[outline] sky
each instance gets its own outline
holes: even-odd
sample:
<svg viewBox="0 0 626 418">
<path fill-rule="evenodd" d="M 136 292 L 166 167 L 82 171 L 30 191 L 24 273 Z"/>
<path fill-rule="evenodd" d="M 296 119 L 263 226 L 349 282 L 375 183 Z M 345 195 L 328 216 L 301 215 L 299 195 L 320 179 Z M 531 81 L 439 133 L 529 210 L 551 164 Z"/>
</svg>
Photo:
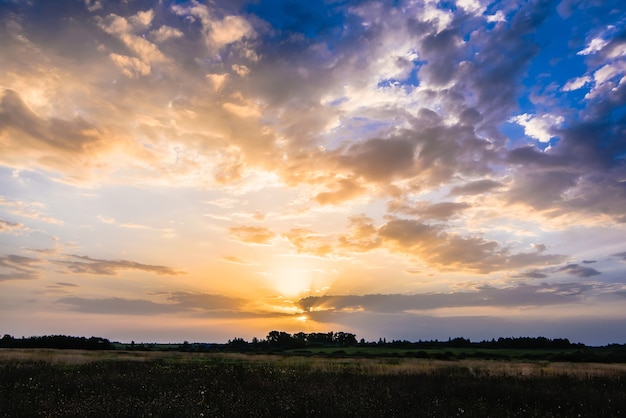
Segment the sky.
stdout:
<svg viewBox="0 0 626 418">
<path fill-rule="evenodd" d="M 210 1 L 80 0 L 1 0 L 0 13 L 0 334 L 99 336 L 124 342 L 224 342 L 232 338 L 264 338 L 270 330 L 315 332 L 344 331 L 365 339 L 442 340 L 461 336 L 475 341 L 508 336 L 543 336 L 594 345 L 626 342 L 626 4 L 621 0 L 502 1 L 474 0 L 216 0 Z"/>
</svg>

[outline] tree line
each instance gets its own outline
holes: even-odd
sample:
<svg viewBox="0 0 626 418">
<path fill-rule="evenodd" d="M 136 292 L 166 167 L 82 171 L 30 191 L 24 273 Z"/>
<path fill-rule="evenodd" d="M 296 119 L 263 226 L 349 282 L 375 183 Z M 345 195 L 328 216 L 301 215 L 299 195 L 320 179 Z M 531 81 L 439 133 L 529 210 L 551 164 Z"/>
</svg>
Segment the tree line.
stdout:
<svg viewBox="0 0 626 418">
<path fill-rule="evenodd" d="M 0 348 L 43 348 L 66 349 L 101 350 L 111 350 L 115 348 L 113 344 L 106 338 L 94 337 L 87 338 L 85 337 L 77 337 L 61 335 L 35 336 L 29 337 L 15 338 L 10 335 L 6 334 L 0 340 Z"/>
<path fill-rule="evenodd" d="M 182 344 L 178 345 L 178 349 L 185 351 L 196 350 L 204 348 L 221 348 L 229 350 L 298 349 L 330 347 L 383 347 L 405 349 L 477 348 L 478 349 L 581 349 L 586 348 L 585 344 L 570 342 L 567 338 L 525 337 L 505 337 L 477 342 L 462 337 L 452 338 L 443 341 L 435 340 L 418 341 L 396 340 L 388 341 L 384 338 L 380 338 L 376 341 L 366 341 L 362 338 L 358 341 L 355 334 L 347 332 L 314 332 L 310 333 L 298 332 L 293 334 L 283 331 L 272 330 L 264 339 L 254 338 L 250 341 L 237 337 L 224 344 L 190 343 L 186 341 Z M 77 337 L 61 335 L 55 335 L 15 338 L 6 333 L 0 341 L 0 348 L 46 348 L 98 350 L 106 350 L 115 349 L 116 345 L 105 338 L 99 337 Z M 133 343 L 129 348 L 136 349 L 149 349 L 149 345 Z M 123 344 L 117 343 L 118 348 Z"/>
<path fill-rule="evenodd" d="M 382 347 L 411 349 L 456 348 L 520 349 L 555 349 L 586 348 L 584 344 L 571 342 L 566 338 L 551 339 L 544 337 L 509 337 L 473 342 L 469 339 L 459 337 L 442 341 L 432 340 L 412 342 L 405 340 L 392 340 L 388 342 L 385 338 L 381 338 L 377 341 L 367 342 L 363 338 L 358 341 L 355 334 L 344 332 L 310 333 L 299 332 L 294 334 L 275 330 L 269 332 L 266 338 L 261 340 L 254 337 L 250 343 L 242 338 L 236 338 L 229 340 L 226 346 L 236 348 L 256 347 L 267 348 L 293 349 L 315 347 Z"/>
</svg>

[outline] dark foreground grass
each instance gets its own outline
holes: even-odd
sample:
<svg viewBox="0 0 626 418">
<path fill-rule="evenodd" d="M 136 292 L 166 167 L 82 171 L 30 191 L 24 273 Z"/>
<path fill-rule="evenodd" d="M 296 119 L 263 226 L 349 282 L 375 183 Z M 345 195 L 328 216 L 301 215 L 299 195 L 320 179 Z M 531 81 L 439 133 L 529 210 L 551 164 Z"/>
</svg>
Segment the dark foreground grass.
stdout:
<svg viewBox="0 0 626 418">
<path fill-rule="evenodd" d="M 464 416 L 485 417 L 548 417 L 553 416 L 576 417 L 618 417 L 626 414 L 626 375 L 598 376 L 546 375 L 521 376 L 481 374 L 456 362 L 421 373 L 365 373 L 345 362 L 319 368 L 314 361 L 290 364 L 277 361 L 253 361 L 216 358 L 204 358 L 191 361 L 170 361 L 166 359 L 149 359 L 145 361 L 112 360 L 73 364 L 25 360 L 0 362 L 0 416 L 13 417 L 35 416 L 60 417 L 145 417 L 150 416 L 173 417 L 282 417 L 286 416 L 361 417 L 405 417 L 409 416 L 442 417 Z"/>
</svg>

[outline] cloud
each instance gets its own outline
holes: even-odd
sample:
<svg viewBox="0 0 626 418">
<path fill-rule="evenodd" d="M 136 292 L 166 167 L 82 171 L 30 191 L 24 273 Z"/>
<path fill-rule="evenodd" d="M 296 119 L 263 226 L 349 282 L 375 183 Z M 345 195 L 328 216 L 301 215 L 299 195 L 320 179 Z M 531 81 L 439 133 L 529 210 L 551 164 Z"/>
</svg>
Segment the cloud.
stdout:
<svg viewBox="0 0 626 418">
<path fill-rule="evenodd" d="M 526 114 L 519 115 L 512 118 L 509 121 L 517 123 L 524 127 L 524 131 L 527 136 L 534 138 L 543 143 L 548 143 L 554 135 L 553 133 L 559 125 L 563 123 L 565 119 L 561 116 L 548 114 L 543 114 L 539 116 L 535 116 L 524 113 Z"/>
<path fill-rule="evenodd" d="M 230 263 L 246 265 L 252 264 L 251 263 L 238 257 L 234 256 L 223 256 L 222 259 L 223 260 Z"/>
<path fill-rule="evenodd" d="M 79 287 L 78 285 L 71 283 L 61 282 L 57 282 L 56 285 L 62 287 L 70 287 L 74 288 L 75 287 Z"/>
<path fill-rule="evenodd" d="M 254 244 L 270 244 L 276 235 L 276 234 L 269 229 L 264 227 L 248 226 L 236 226 L 229 229 L 230 236 L 237 240 L 245 243 Z"/>
<path fill-rule="evenodd" d="M 34 258 L 11 254 L 0 257 L 0 282 L 12 280 L 32 280 L 41 278 L 40 269 L 41 260 Z"/>
<path fill-rule="evenodd" d="M 581 76 L 568 81 L 562 88 L 563 91 L 574 91 L 584 87 L 585 86 L 593 80 L 590 76 Z"/>
<path fill-rule="evenodd" d="M 335 190 L 327 192 L 321 192 L 314 197 L 315 201 L 322 205 L 326 205 L 330 204 L 335 205 L 345 201 L 350 200 L 361 194 L 365 191 L 359 184 L 352 180 L 348 179 L 339 179 L 334 186 L 335 186 Z"/>
<path fill-rule="evenodd" d="M 462 271 L 485 274 L 497 271 L 515 271 L 521 268 L 559 264 L 565 260 L 567 256 L 556 254 L 545 254 L 545 246 L 536 246 L 535 251 L 515 253 L 498 242 L 486 239 L 480 236 L 465 236 L 447 232 L 444 225 L 429 224 L 420 220 L 392 218 L 380 226 L 375 226 L 373 220 L 364 215 L 350 217 L 349 233 L 325 236 L 306 228 L 295 228 L 284 234 L 298 252 L 323 257 L 334 255 L 346 255 L 343 251 L 367 252 L 377 249 L 385 249 L 393 253 L 399 253 L 420 261 L 440 271 Z"/>
<path fill-rule="evenodd" d="M 393 219 L 381 227 L 378 232 L 383 241 L 383 245 L 390 250 L 415 256 L 441 270 L 469 271 L 479 273 L 486 273 L 505 270 L 515 270 L 528 266 L 557 264 L 565 259 L 564 255 L 544 254 L 540 251 L 512 254 L 507 248 L 503 248 L 498 242 L 485 239 L 479 236 L 464 237 L 456 234 L 447 233 L 442 227 L 426 224 L 416 220 L 400 219 Z"/>
<path fill-rule="evenodd" d="M 140 76 L 144 76 L 150 74 L 151 70 L 151 66 L 138 58 L 126 56 L 114 53 L 110 53 L 109 58 L 121 69 L 123 74 L 130 78 L 136 78 Z"/>
<path fill-rule="evenodd" d="M 85 5 L 88 11 L 93 12 L 100 10 L 103 8 L 102 3 L 98 0 L 84 0 Z"/>
<path fill-rule="evenodd" d="M 208 311 L 223 310 L 240 310 L 245 302 L 241 299 L 220 295 L 199 293 L 179 292 L 173 292 L 167 298 L 167 300 L 176 304 L 182 308 L 187 309 L 200 309 Z"/>
<path fill-rule="evenodd" d="M 309 254 L 321 257 L 329 256 L 334 253 L 333 241 L 329 238 L 315 232 L 307 228 L 293 228 L 282 235 L 289 240 L 298 253 Z"/>
<path fill-rule="evenodd" d="M 7 207 L 10 213 L 14 215 L 53 224 L 62 225 L 64 221 L 49 216 L 45 213 L 49 206 L 40 202 L 12 200 L 0 195 L 0 206 Z M 6 228 L 16 229 L 16 225 L 20 225 L 22 224 L 11 223 L 10 225 L 4 224 Z"/>
<path fill-rule="evenodd" d="M 573 275 L 583 278 L 589 277 L 602 274 L 599 271 L 593 268 L 581 266 L 577 264 L 570 264 L 556 270 L 560 272 L 562 271 L 567 273 Z"/>
<path fill-rule="evenodd" d="M 350 228 L 349 233 L 338 238 L 340 247 L 353 251 L 360 252 L 366 252 L 377 248 L 381 246 L 381 238 L 377 236 L 377 229 L 372 220 L 365 215 L 361 214 L 350 217 Z"/>
<path fill-rule="evenodd" d="M 33 166 L 22 166 L 24 156 L 28 156 L 30 162 L 47 169 L 78 177 L 85 168 L 95 166 L 110 147 L 109 143 L 103 139 L 101 131 L 95 126 L 79 116 L 69 119 L 54 117 L 45 117 L 36 113 L 26 105 L 19 94 L 15 90 L 6 89 L 0 92 L 0 137 L 5 140 L 5 151 L 0 158 L 0 162 L 9 166 L 29 169 Z"/>
<path fill-rule="evenodd" d="M 462 202 L 440 202 L 432 204 L 423 200 L 412 205 L 397 201 L 393 201 L 388 206 L 388 211 L 391 213 L 400 213 L 408 215 L 411 215 L 424 220 L 446 220 L 458 215 L 463 211 L 471 207 L 470 204 Z"/>
<path fill-rule="evenodd" d="M 57 303 L 69 305 L 72 310 L 85 313 L 96 314 L 131 315 L 156 315 L 180 312 L 180 307 L 175 304 L 157 303 L 149 300 L 137 299 L 129 299 L 113 297 L 111 298 L 93 298 L 71 297 L 67 297 L 58 300 Z"/>
<path fill-rule="evenodd" d="M 186 274 L 184 271 L 165 266 L 143 264 L 134 261 L 124 260 L 113 260 L 97 259 L 86 256 L 70 255 L 70 260 L 54 260 L 53 263 L 63 267 L 70 273 L 79 274 L 110 275 L 117 275 L 120 271 L 131 270 L 143 271 L 160 275 L 174 276 Z"/>
<path fill-rule="evenodd" d="M 0 219 L 0 233 L 14 233 L 27 230 L 29 229 L 25 228 L 23 224 L 19 223 L 10 222 L 3 219 Z"/>
<path fill-rule="evenodd" d="M 540 48 L 535 41 L 534 35 L 537 29 L 553 11 L 549 1 L 536 1 L 526 3 L 514 12 L 508 21 L 497 25 L 491 30 L 480 30 L 472 36 L 476 45 L 480 45 L 481 52 L 479 56 L 468 64 L 473 75 L 468 81 L 478 101 L 478 106 L 485 115 L 487 121 L 501 122 L 515 105 L 515 98 L 518 86 L 518 78 L 524 73 L 534 56 L 539 53 Z M 506 54 L 502 54 L 503 49 L 510 52 Z"/>
<path fill-rule="evenodd" d="M 530 270 L 532 271 L 528 271 L 513 275 L 513 277 L 519 278 L 523 278 L 540 279 L 548 277 L 548 275 L 542 272 L 534 270 Z"/>
<path fill-rule="evenodd" d="M 199 19 L 202 26 L 202 33 L 209 49 L 218 51 L 231 44 L 239 42 L 247 38 L 254 38 L 256 34 L 251 24 L 243 16 L 227 15 L 221 18 L 216 15 L 215 11 L 210 9 L 208 6 L 201 4 L 195 0 L 192 0 L 191 6 L 187 7 L 176 5 L 172 5 L 172 11 L 181 16 L 186 16 Z"/>
<path fill-rule="evenodd" d="M 461 186 L 456 186 L 451 189 L 450 195 L 474 195 L 487 193 L 495 189 L 499 189 L 504 187 L 504 184 L 494 180 L 486 179 L 481 180 L 477 180 L 469 182 Z"/>
<path fill-rule="evenodd" d="M 540 210 L 556 208 L 563 199 L 566 192 L 576 185 L 579 175 L 578 173 L 564 170 L 551 170 L 529 173 L 525 177 L 519 176 L 511 187 L 506 193 L 507 198 L 509 203 L 518 203 L 527 205 Z"/>
<path fill-rule="evenodd" d="M 245 301 L 241 299 L 221 295 L 200 293 L 175 292 L 159 295 L 166 296 L 167 302 L 157 302 L 146 299 L 134 299 L 114 297 L 104 298 L 87 298 L 75 296 L 62 298 L 56 301 L 61 304 L 69 305 L 70 309 L 75 311 L 93 314 L 136 315 L 162 315 L 182 313 L 190 313 L 205 317 L 229 317 L 254 316 L 258 314 L 243 312 Z"/>
<path fill-rule="evenodd" d="M 184 36 L 184 34 L 181 30 L 166 25 L 162 25 L 158 30 L 152 30 L 151 35 L 157 43 L 161 43 L 169 40 L 174 39 L 180 38 Z"/>
<path fill-rule="evenodd" d="M 121 16 L 110 14 L 105 19 L 97 18 L 99 25 L 105 32 L 118 38 L 124 45 L 129 50 L 133 52 L 138 60 L 149 66 L 149 65 L 158 63 L 167 62 L 168 58 L 160 51 L 157 45 L 150 42 L 142 36 L 136 34 L 136 32 L 142 31 L 150 27 L 154 14 L 152 10 L 140 11 L 127 19 Z"/>
<path fill-rule="evenodd" d="M 617 253 L 612 255 L 612 256 L 621 258 L 622 261 L 626 261 L 626 252 L 620 252 L 622 253 Z"/>
<path fill-rule="evenodd" d="M 354 170 L 357 174 L 374 181 L 384 181 L 388 180 L 396 175 L 403 173 L 413 165 L 413 154 L 415 145 L 406 139 L 398 138 L 382 139 L 374 138 L 363 143 L 353 145 L 347 149 L 346 153 L 339 157 L 342 164 Z"/>
<path fill-rule="evenodd" d="M 580 302 L 580 298 L 593 289 L 592 285 L 576 283 L 562 283 L 554 284 L 544 283 L 537 285 L 520 284 L 516 286 L 499 288 L 483 285 L 473 292 L 427 293 L 407 295 L 401 294 L 334 295 L 320 296 L 311 296 L 300 299 L 298 303 L 302 310 L 313 313 L 329 311 L 334 312 L 358 312 L 399 313 L 415 311 L 424 311 L 443 308 L 468 307 L 516 307 L 543 306 L 565 304 L 574 304 Z"/>
<path fill-rule="evenodd" d="M 62 151 L 77 152 L 97 145 L 99 141 L 97 133 L 92 125 L 80 118 L 72 120 L 64 120 L 55 118 L 43 119 L 30 109 L 24 102 L 18 93 L 10 89 L 3 89 L 0 101 L 0 128 L 2 133 L 23 134 L 19 136 L 42 146 Z"/>
<path fill-rule="evenodd" d="M 577 55 L 588 55 L 599 51 L 603 49 L 609 42 L 610 41 L 600 38 L 593 38 L 589 43 L 586 48 L 585 48 L 577 53 Z"/>
</svg>

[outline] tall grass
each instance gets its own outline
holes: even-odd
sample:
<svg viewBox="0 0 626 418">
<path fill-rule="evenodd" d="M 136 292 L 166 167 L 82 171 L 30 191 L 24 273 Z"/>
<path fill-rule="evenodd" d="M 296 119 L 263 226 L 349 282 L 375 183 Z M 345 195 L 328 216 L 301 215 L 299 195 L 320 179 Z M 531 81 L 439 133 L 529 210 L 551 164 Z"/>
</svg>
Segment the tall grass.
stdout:
<svg viewBox="0 0 626 418">
<path fill-rule="evenodd" d="M 156 416 L 181 417 L 254 416 L 265 417 L 290 416 L 431 417 L 472 416 L 480 417 L 623 416 L 626 409 L 626 372 L 623 365 L 564 364 L 550 363 L 515 363 L 484 361 L 445 361 L 410 359 L 330 359 L 326 358 L 175 353 L 98 353 L 74 352 L 60 353 L 42 350 L 5 352 L 0 357 L 0 417 L 33 416 L 64 417 Z"/>
</svg>

